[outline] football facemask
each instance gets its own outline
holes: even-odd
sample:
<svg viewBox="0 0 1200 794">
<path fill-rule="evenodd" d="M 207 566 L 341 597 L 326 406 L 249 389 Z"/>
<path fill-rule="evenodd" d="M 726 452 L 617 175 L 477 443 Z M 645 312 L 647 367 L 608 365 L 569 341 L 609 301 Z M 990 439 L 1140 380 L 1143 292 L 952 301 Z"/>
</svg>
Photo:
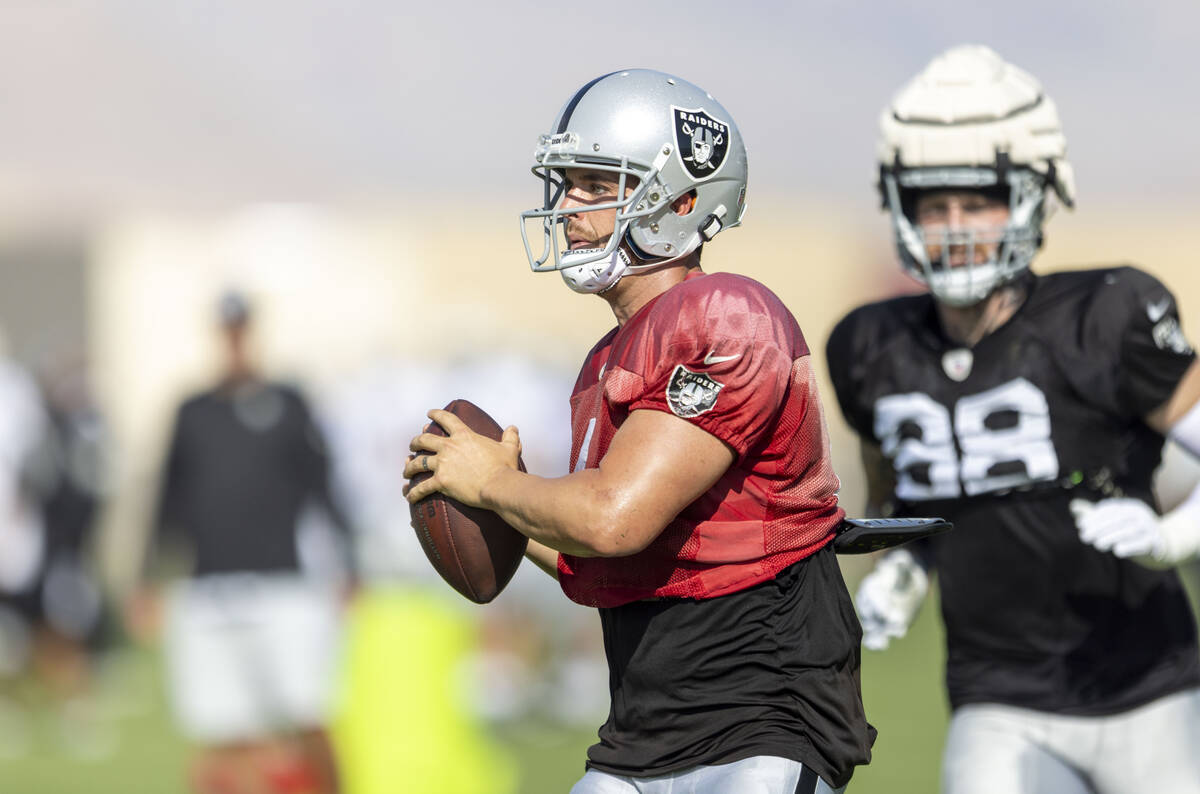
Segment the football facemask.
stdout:
<svg viewBox="0 0 1200 794">
<path fill-rule="evenodd" d="M 634 247 L 628 237 L 629 226 L 638 219 L 661 213 L 665 204 L 669 207 L 666 191 L 657 178 L 662 163 L 632 163 L 626 159 L 618 164 L 600 163 L 575 159 L 578 136 L 567 134 L 541 137 L 532 171 L 543 180 L 544 203 L 542 208 L 522 212 L 522 237 L 532 270 L 536 272 L 559 270 L 565 283 L 575 292 L 596 293 L 609 289 L 627 273 L 659 266 L 691 251 L 681 252 L 671 259 L 648 257 L 649 262 L 634 264 L 626 249 Z M 563 172 L 567 168 L 580 168 L 617 174 L 617 187 L 613 200 L 582 206 L 562 206 L 568 190 Z M 614 230 L 603 246 L 571 250 L 566 234 L 569 217 L 590 213 L 615 211 Z M 541 253 L 535 256 L 532 242 L 537 236 L 537 225 L 541 226 Z"/>
<path fill-rule="evenodd" d="M 901 262 L 907 272 L 926 286 L 939 301 L 955 307 L 969 306 L 979 302 L 1000 286 L 1013 280 L 1029 267 L 1041 241 L 1041 226 L 1047 214 L 1043 178 L 1031 172 L 1011 169 L 937 168 L 884 172 L 881 176 Z M 1003 180 L 1008 185 L 1009 217 L 1006 224 L 988 227 L 942 227 L 926 229 L 909 216 L 915 203 L 912 195 L 919 190 L 995 188 Z M 937 255 L 930 259 L 931 248 Z"/>
</svg>

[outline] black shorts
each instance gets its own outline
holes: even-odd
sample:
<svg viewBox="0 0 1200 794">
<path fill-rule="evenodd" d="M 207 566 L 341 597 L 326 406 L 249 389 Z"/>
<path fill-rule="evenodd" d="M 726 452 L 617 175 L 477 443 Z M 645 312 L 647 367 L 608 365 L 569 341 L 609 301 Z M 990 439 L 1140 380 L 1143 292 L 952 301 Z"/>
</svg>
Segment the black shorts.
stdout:
<svg viewBox="0 0 1200 794">
<path fill-rule="evenodd" d="M 875 732 L 864 715 L 859 682 L 861 630 L 832 549 L 828 547 L 789 567 L 775 579 L 733 594 L 705 600 L 665 599 L 600 609 L 610 676 L 611 710 L 588 754 L 588 767 L 620 775 L 654 776 L 705 764 L 725 763 L 757 755 L 774 755 L 799 761 L 836 787 L 846 784 L 856 765 L 868 763 Z"/>
</svg>

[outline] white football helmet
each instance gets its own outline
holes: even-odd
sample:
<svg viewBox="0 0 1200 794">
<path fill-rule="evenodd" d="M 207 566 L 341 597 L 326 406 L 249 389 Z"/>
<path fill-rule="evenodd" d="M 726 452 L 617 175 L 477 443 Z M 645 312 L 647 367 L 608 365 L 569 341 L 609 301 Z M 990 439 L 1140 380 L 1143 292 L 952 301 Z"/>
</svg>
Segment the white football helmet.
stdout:
<svg viewBox="0 0 1200 794">
<path fill-rule="evenodd" d="M 1042 240 L 1041 227 L 1053 206 L 1047 201 L 1047 187 L 1070 209 L 1075 203 L 1074 173 L 1066 159 L 1066 142 L 1055 106 L 1034 77 L 1008 63 L 986 46 L 962 45 L 942 53 L 900 90 L 881 115 L 881 138 L 878 149 L 879 184 L 884 206 L 890 210 L 899 255 L 905 268 L 939 300 L 953 306 L 973 305 L 1027 269 Z M 1006 225 L 990 230 L 946 230 L 937 240 L 929 239 L 914 220 L 915 195 L 919 190 L 978 189 L 1006 197 L 1011 215 Z M 966 264 L 951 269 L 949 258 L 951 246 L 967 248 Z M 997 252 L 985 262 L 975 265 L 975 245 L 994 245 Z M 925 243 L 941 246 L 942 258 L 931 263 Z"/>
<path fill-rule="evenodd" d="M 645 69 L 630 69 L 601 76 L 581 87 L 558 113 L 552 131 L 540 136 L 531 170 L 544 181 L 544 206 L 521 213 L 522 236 L 533 271 L 560 270 L 565 282 L 576 292 L 597 293 L 612 287 L 624 274 L 657 267 L 688 255 L 723 229 L 739 225 L 745 209 L 747 163 L 743 140 L 729 113 L 708 92 L 669 74 Z M 561 208 L 565 193 L 562 168 L 585 167 L 620 175 L 616 201 L 585 207 Z M 616 209 L 615 231 L 604 247 L 570 251 L 562 232 L 566 217 L 577 213 Z M 680 217 L 671 207 L 673 200 L 694 190 L 697 197 L 692 212 Z M 535 254 L 531 239 L 541 225 L 541 254 Z"/>
</svg>

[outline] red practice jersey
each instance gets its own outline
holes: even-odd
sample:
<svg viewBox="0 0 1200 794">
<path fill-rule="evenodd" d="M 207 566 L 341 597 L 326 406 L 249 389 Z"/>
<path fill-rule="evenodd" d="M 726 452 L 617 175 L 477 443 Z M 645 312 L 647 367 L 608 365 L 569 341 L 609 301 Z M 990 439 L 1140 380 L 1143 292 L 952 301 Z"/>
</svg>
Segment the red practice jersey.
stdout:
<svg viewBox="0 0 1200 794">
<path fill-rule="evenodd" d="M 705 274 L 698 271 L 645 306 L 624 325 L 608 333 L 589 353 L 573 391 L 571 471 L 598 467 L 620 425 L 632 411 L 646 409 L 673 413 L 726 442 L 736 453 L 735 461 L 713 487 L 679 514 L 646 549 L 625 558 L 559 556 L 560 584 L 568 597 L 583 605 L 611 607 L 650 597 L 708 598 L 732 593 L 773 578 L 783 569 L 830 543 L 844 515 L 837 502 L 838 480 L 831 467 L 828 436 L 806 343 L 794 317 L 772 292 L 752 279 L 727 273 Z"/>
</svg>

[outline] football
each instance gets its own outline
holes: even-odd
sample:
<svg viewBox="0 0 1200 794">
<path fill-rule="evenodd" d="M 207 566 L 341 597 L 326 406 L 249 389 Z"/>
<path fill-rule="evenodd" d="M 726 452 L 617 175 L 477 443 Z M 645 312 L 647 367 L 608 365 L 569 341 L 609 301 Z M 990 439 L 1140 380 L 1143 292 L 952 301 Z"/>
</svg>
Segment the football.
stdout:
<svg viewBox="0 0 1200 794">
<path fill-rule="evenodd" d="M 487 603 L 494 599 L 510 581 L 522 559 L 527 545 L 527 538 L 508 525 L 494 512 L 464 505 L 440 493 L 436 493 L 410 505 L 412 524 L 424 552 L 441 577 L 463 596 L 476 603 Z M 459 418 L 473 431 L 497 441 L 501 439 L 502 429 L 486 412 L 467 400 L 455 399 L 444 408 Z M 445 431 L 435 423 L 430 423 L 428 433 L 445 436 Z M 414 484 L 432 475 L 421 474 L 411 478 Z M 523 461 L 518 460 L 520 470 L 525 471 Z"/>
</svg>

